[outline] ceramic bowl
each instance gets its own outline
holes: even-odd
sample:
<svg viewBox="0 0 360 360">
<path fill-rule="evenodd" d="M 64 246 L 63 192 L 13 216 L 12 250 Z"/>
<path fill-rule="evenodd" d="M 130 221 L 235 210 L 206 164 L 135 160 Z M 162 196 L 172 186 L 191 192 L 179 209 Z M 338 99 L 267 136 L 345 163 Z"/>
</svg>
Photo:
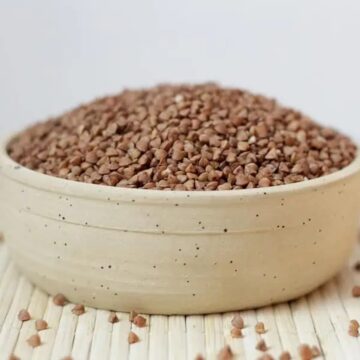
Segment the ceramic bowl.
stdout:
<svg viewBox="0 0 360 360">
<path fill-rule="evenodd" d="M 356 238 L 359 210 L 360 156 L 349 166 L 333 174 L 309 181 L 270 188 L 208 192 L 168 191 L 117 188 L 69 181 L 41 174 L 25 168 L 12 161 L 6 153 L 6 140 L 0 148 L 0 227 L 11 250 L 14 260 L 23 273 L 37 285 L 51 294 L 61 292 L 73 302 L 101 308 L 125 311 L 135 310 L 155 314 L 190 314 L 219 312 L 251 308 L 292 299 L 309 292 L 336 274 L 347 259 Z"/>
</svg>

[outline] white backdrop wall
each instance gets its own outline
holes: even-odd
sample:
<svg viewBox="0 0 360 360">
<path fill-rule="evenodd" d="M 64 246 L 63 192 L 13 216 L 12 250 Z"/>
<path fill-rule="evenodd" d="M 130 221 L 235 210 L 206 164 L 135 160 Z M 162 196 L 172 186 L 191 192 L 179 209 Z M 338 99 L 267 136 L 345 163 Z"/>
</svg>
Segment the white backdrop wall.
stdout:
<svg viewBox="0 0 360 360">
<path fill-rule="evenodd" d="M 161 82 L 195 82 L 212 80 L 227 85 L 243 87 L 279 98 L 283 103 L 299 108 L 319 121 L 340 128 L 360 141 L 360 1 L 356 0 L 222 0 L 127 0 L 75 0 L 0 0 L 0 135 L 13 131 L 33 122 L 61 112 L 94 97 L 118 91 L 125 87 L 147 86 Z"/>
</svg>

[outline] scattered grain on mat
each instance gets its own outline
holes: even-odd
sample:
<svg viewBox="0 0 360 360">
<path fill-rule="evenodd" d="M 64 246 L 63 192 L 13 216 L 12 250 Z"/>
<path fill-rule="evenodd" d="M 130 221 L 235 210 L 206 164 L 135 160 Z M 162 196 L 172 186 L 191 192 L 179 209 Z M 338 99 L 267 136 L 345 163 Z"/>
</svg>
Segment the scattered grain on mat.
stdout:
<svg viewBox="0 0 360 360">
<path fill-rule="evenodd" d="M 26 309 L 23 309 L 19 311 L 18 315 L 18 319 L 23 322 L 27 321 L 31 319 L 31 315 L 30 314 Z"/>
<path fill-rule="evenodd" d="M 67 304 L 68 302 L 67 298 L 63 295 L 63 294 L 60 293 L 56 294 L 53 298 L 53 303 L 58 306 L 63 306 Z"/>
<path fill-rule="evenodd" d="M 198 354 L 195 358 L 194 360 L 205 360 L 205 357 L 200 354 Z"/>
<path fill-rule="evenodd" d="M 359 335 L 359 324 L 357 320 L 351 320 L 349 324 L 348 330 L 348 334 L 353 337 L 358 337 Z"/>
<path fill-rule="evenodd" d="M 305 344 L 301 344 L 298 348 L 298 352 L 301 360 L 310 360 L 313 358 L 313 354 L 312 350 L 309 345 Z"/>
<path fill-rule="evenodd" d="M 264 339 L 260 339 L 257 343 L 256 345 L 256 349 L 263 352 L 267 351 L 267 347 L 266 343 Z"/>
<path fill-rule="evenodd" d="M 33 348 L 35 348 L 41 345 L 41 340 L 39 335 L 37 334 L 35 334 L 31 336 L 27 339 L 27 343 Z"/>
<path fill-rule="evenodd" d="M 260 360 L 274 360 L 274 358 L 269 354 L 265 354 L 261 356 L 257 359 Z"/>
<path fill-rule="evenodd" d="M 11 354 L 8 359 L 9 360 L 19 360 L 21 359 L 17 356 L 13 354 Z"/>
<path fill-rule="evenodd" d="M 108 321 L 113 324 L 117 323 L 118 321 L 119 323 L 119 319 L 116 313 L 114 312 L 110 312 L 108 317 Z"/>
<path fill-rule="evenodd" d="M 264 334 L 266 332 L 264 323 L 263 322 L 259 322 L 255 325 L 255 329 L 256 333 L 260 334 Z"/>
<path fill-rule="evenodd" d="M 355 297 L 360 297 L 360 286 L 354 286 L 352 290 L 352 296 Z"/>
<path fill-rule="evenodd" d="M 48 324 L 45 320 L 41 319 L 39 319 L 35 321 L 35 327 L 37 331 L 47 330 L 46 329 L 48 328 Z"/>
<path fill-rule="evenodd" d="M 291 356 L 289 352 L 287 351 L 285 351 L 281 353 L 279 359 L 280 360 L 291 360 Z"/>
<path fill-rule="evenodd" d="M 355 327 L 353 328 L 359 329 L 360 325 L 358 321 L 354 319 L 350 321 L 350 326 Z"/>
<path fill-rule="evenodd" d="M 243 329 L 244 327 L 244 321 L 240 314 L 236 314 L 231 321 L 231 323 L 233 327 L 239 329 Z"/>
<path fill-rule="evenodd" d="M 217 356 L 217 360 L 232 360 L 234 357 L 234 355 L 229 345 L 225 345 L 219 352 Z"/>
<path fill-rule="evenodd" d="M 74 314 L 78 316 L 79 316 L 85 313 L 85 308 L 83 304 L 76 304 L 71 311 Z"/>
<path fill-rule="evenodd" d="M 241 338 L 242 336 L 242 330 L 235 327 L 234 326 L 231 330 L 230 335 L 231 333 L 232 338 Z"/>
<path fill-rule="evenodd" d="M 134 325 L 135 325 L 140 328 L 145 327 L 147 322 L 146 318 L 142 317 L 144 316 L 138 315 L 134 317 L 133 321 Z"/>
<path fill-rule="evenodd" d="M 139 342 L 139 338 L 137 334 L 131 331 L 128 336 L 128 343 L 130 344 L 134 344 L 138 342 Z"/>
</svg>

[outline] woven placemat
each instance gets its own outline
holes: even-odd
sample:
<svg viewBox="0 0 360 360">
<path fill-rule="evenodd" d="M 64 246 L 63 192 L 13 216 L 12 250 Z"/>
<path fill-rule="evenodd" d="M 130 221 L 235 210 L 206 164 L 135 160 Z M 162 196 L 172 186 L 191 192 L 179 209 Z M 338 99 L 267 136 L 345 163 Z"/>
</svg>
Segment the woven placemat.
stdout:
<svg viewBox="0 0 360 360">
<path fill-rule="evenodd" d="M 351 319 L 360 319 L 360 298 L 353 298 L 351 292 L 353 285 L 360 284 L 360 272 L 353 270 L 353 265 L 360 256 L 360 247 L 358 243 L 349 264 L 337 277 L 309 295 L 288 303 L 284 303 L 255 310 L 240 311 L 246 326 L 241 339 L 232 339 L 230 335 L 231 323 L 234 313 L 216 314 L 201 316 L 147 316 L 149 326 L 140 329 L 130 323 L 128 313 L 117 313 L 120 321 L 114 325 L 108 322 L 109 311 L 86 308 L 85 314 L 78 316 L 72 314 L 72 303 L 63 307 L 55 306 L 49 296 L 35 287 L 17 271 L 10 259 L 6 245 L 2 241 L 0 249 L 0 360 L 7 360 L 12 353 L 24 360 L 32 359 L 43 360 L 51 359 L 58 360 L 71 355 L 74 360 L 90 359 L 94 360 L 113 359 L 155 359 L 194 359 L 200 353 L 207 359 L 216 359 L 218 352 L 225 344 L 229 344 L 237 359 L 256 359 L 263 354 L 254 348 L 261 337 L 269 347 L 268 353 L 277 359 L 283 350 L 289 351 L 294 359 L 298 358 L 298 346 L 303 343 L 318 346 L 324 355 L 320 358 L 341 360 L 346 359 L 360 359 L 360 338 L 355 338 L 348 335 L 348 326 Z M 26 340 L 35 333 L 34 321 L 41 318 L 49 323 L 49 329 L 40 332 L 42 345 L 34 349 L 29 346 Z M 32 317 L 31 321 L 20 322 L 17 317 L 19 310 L 27 307 Z M 129 346 L 127 339 L 130 329 L 137 333 L 141 341 Z M 260 337 L 253 328 L 258 321 L 264 322 L 267 332 Z"/>
</svg>

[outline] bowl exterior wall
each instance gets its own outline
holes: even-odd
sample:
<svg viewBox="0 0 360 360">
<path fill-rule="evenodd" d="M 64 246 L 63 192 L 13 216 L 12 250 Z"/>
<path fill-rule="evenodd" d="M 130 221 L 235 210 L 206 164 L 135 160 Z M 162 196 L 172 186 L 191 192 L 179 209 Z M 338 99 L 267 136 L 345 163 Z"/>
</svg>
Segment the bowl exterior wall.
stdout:
<svg viewBox="0 0 360 360">
<path fill-rule="evenodd" d="M 74 302 L 96 307 L 123 311 L 138 310 L 146 313 L 175 314 L 186 314 L 220 312 L 260 306 L 287 300 L 305 294 L 336 274 L 347 259 L 356 238 L 358 219 L 358 175 L 314 187 L 276 193 L 258 192 L 256 196 L 242 196 L 239 190 L 231 196 L 221 197 L 209 194 L 199 199 L 196 193 L 185 192 L 181 197 L 164 192 L 161 199 L 148 198 L 145 191 L 122 194 L 122 188 L 113 196 L 108 196 L 107 187 L 97 187 L 101 193 L 95 198 L 60 191 L 32 186 L 31 179 L 27 182 L 17 180 L 14 174 L 22 168 L 10 170 L 14 173 L 9 177 L 9 170 L 0 169 L 0 227 L 18 266 L 36 285 L 52 294 L 61 292 Z"/>
</svg>

